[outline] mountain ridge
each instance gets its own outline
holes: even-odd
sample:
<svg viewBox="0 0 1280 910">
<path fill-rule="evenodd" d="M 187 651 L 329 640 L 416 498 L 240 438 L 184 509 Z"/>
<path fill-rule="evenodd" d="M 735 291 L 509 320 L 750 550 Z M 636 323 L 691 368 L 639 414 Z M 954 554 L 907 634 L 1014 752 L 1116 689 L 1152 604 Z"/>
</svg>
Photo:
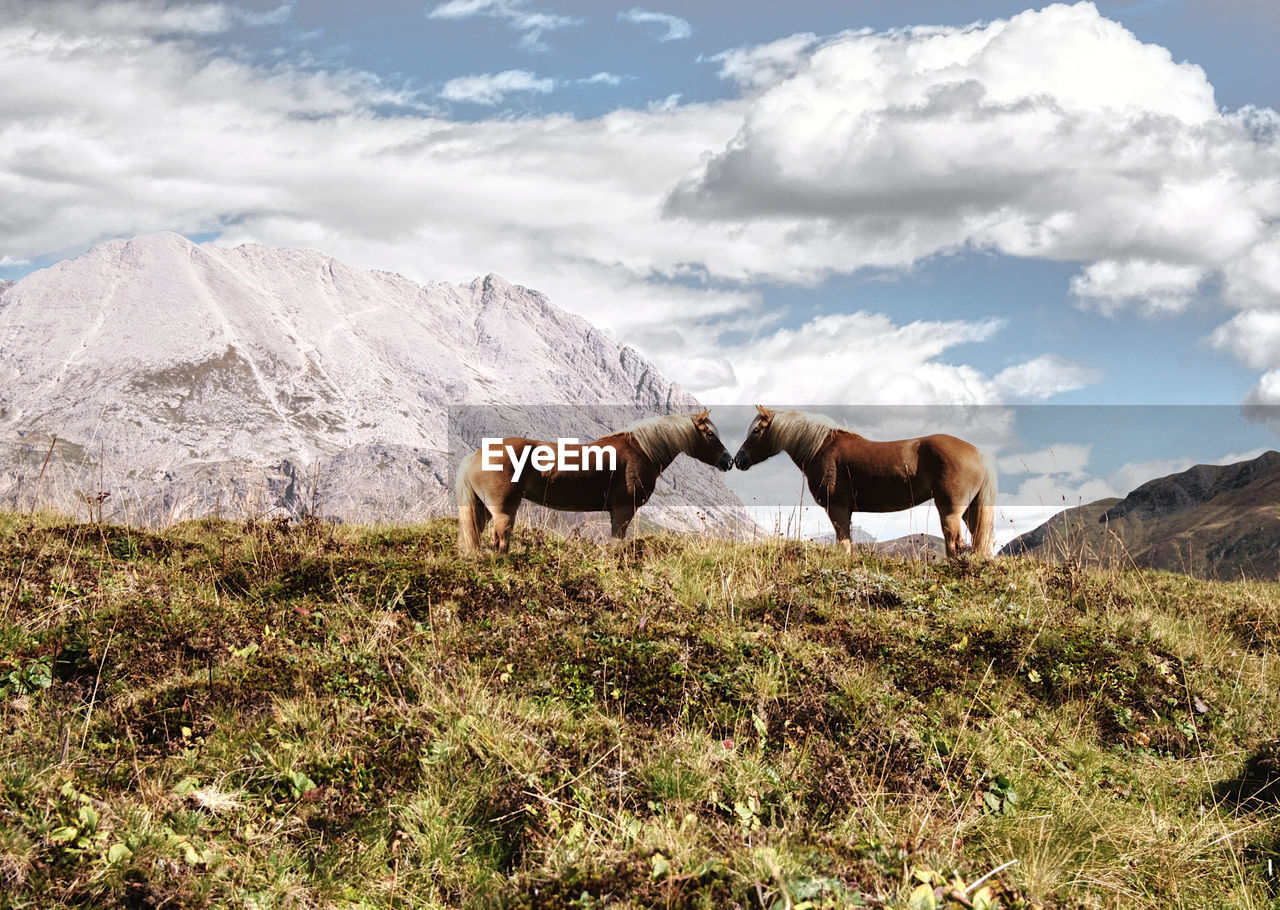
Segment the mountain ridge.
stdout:
<svg viewBox="0 0 1280 910">
<path fill-rule="evenodd" d="M 1009 542 L 1001 552 L 1008 554 L 1033 554 L 1054 560 L 1071 559 L 1098 565 L 1133 565 L 1177 571 L 1208 578 L 1275 578 L 1280 575 L 1280 452 L 1268 451 L 1253 459 L 1228 465 L 1198 465 L 1177 473 L 1147 481 L 1122 498 L 1105 499 L 1063 511 L 1039 527 Z"/>
</svg>

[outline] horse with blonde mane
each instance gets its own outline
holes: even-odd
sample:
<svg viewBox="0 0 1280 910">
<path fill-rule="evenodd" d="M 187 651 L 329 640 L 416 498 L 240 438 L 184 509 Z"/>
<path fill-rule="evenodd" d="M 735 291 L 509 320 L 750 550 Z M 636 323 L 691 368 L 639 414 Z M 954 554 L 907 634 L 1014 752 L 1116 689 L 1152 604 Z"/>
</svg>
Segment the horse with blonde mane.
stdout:
<svg viewBox="0 0 1280 910">
<path fill-rule="evenodd" d="M 827 511 L 839 542 L 851 552 L 850 528 L 852 512 L 885 512 L 906 509 L 932 499 L 939 513 L 948 558 L 956 559 L 963 550 L 962 521 L 972 535 L 972 552 L 984 556 L 992 555 L 996 476 L 990 461 L 971 444 L 951 435 L 940 434 L 880 443 L 841 428 L 826 416 L 791 410 L 770 410 L 757 405 L 758 412 L 733 463 L 744 471 L 784 450 L 804 473 L 814 500 Z"/>
<path fill-rule="evenodd" d="M 500 552 L 507 552 L 516 513 L 522 500 L 563 511 L 609 511 L 613 539 L 622 540 L 636 511 L 650 499 L 660 475 L 682 452 L 726 472 L 733 466 L 732 458 L 722 443 L 707 410 L 697 414 L 671 415 L 647 419 L 589 443 L 562 446 L 573 453 L 578 470 L 535 470 L 529 458 L 529 450 L 551 444 L 522 437 L 503 438 L 500 455 L 491 460 L 491 468 L 485 468 L 481 449 L 465 457 L 458 470 L 456 484 L 459 514 L 459 549 L 463 552 L 478 552 L 488 519 L 493 518 L 492 544 Z M 611 446 L 615 454 L 614 465 L 588 467 L 587 449 Z"/>
</svg>

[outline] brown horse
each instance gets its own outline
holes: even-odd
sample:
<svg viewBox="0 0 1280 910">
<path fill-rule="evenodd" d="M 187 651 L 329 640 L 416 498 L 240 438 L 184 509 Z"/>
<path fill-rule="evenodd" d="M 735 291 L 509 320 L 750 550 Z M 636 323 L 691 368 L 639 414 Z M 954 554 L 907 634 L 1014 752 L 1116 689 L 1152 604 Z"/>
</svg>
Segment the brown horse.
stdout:
<svg viewBox="0 0 1280 910">
<path fill-rule="evenodd" d="M 961 522 L 970 528 L 973 552 L 988 557 L 992 551 L 996 476 L 988 460 L 971 443 L 943 433 L 891 442 L 875 442 L 841 428 L 825 416 L 790 410 L 770 410 L 757 405 L 758 414 L 733 462 L 742 471 L 785 450 L 805 475 L 814 500 L 827 511 L 840 542 L 851 551 L 850 526 L 852 512 L 895 512 L 933 499 L 940 517 L 947 555 L 955 559 L 963 549 Z"/>
<path fill-rule="evenodd" d="M 590 443 L 562 445 L 577 469 L 534 469 L 531 454 L 536 447 L 551 444 L 521 437 L 503 438 L 500 453 L 494 451 L 485 469 L 483 449 L 466 456 L 459 468 L 456 485 L 459 511 L 459 550 L 472 553 L 480 549 L 481 537 L 489 518 L 493 518 L 493 544 L 500 553 L 508 551 L 511 531 L 519 504 L 523 499 L 552 509 L 571 511 L 606 511 L 610 513 L 613 539 L 622 539 L 638 508 L 646 503 L 654 491 L 658 477 L 682 452 L 726 472 L 733 463 L 706 411 L 697 414 L 664 416 L 647 419 Z M 612 447 L 616 458 L 612 470 L 597 457 L 592 465 L 592 447 Z"/>
</svg>

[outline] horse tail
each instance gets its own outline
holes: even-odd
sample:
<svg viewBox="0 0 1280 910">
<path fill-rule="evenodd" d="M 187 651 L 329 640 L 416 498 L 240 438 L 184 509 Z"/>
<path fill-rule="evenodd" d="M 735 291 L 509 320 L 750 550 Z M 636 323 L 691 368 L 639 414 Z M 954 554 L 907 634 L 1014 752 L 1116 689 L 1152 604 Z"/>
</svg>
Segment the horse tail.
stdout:
<svg viewBox="0 0 1280 910">
<path fill-rule="evenodd" d="M 477 454 L 473 453 L 464 458 L 459 467 L 456 478 L 456 493 L 458 505 L 458 549 L 464 553 L 478 552 L 481 547 L 481 536 L 489 515 L 487 508 L 473 486 L 470 475 Z"/>
<path fill-rule="evenodd" d="M 985 471 L 984 479 L 976 495 L 967 508 L 964 517 L 973 539 L 973 551 L 984 558 L 993 555 L 994 545 L 994 518 L 997 489 L 997 477 L 995 467 L 990 459 L 984 453 L 981 457 Z"/>
</svg>

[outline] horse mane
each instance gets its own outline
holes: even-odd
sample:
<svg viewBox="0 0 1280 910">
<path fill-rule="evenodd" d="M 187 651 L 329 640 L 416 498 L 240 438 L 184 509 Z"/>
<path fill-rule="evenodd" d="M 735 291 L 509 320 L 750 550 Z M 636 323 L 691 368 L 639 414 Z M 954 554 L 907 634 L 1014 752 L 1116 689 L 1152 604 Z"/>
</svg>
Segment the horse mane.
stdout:
<svg viewBox="0 0 1280 910">
<path fill-rule="evenodd" d="M 696 441 L 697 429 L 690 415 L 678 414 L 649 418 L 635 422 L 621 431 L 629 435 L 646 458 L 659 464 L 669 464 L 678 454 L 691 450 Z"/>
<path fill-rule="evenodd" d="M 800 463 L 810 461 L 833 430 L 839 428 L 837 422 L 824 415 L 792 410 L 780 410 L 775 412 L 771 425 L 771 431 L 779 442 L 779 450 L 785 451 Z"/>
</svg>

